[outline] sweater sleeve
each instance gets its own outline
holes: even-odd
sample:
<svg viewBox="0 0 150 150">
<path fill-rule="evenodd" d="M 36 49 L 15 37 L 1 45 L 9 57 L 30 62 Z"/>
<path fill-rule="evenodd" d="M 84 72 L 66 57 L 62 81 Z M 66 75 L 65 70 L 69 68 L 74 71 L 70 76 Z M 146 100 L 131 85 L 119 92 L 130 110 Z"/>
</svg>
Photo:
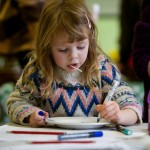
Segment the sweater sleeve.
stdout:
<svg viewBox="0 0 150 150">
<path fill-rule="evenodd" d="M 39 90 L 38 92 L 37 87 L 33 79 L 31 79 L 33 83 L 33 92 L 31 92 L 31 87 L 27 86 L 29 85 L 24 86 L 21 79 L 23 78 L 21 77 L 18 81 L 16 85 L 15 89 L 10 95 L 7 101 L 7 110 L 9 118 L 14 122 L 20 124 L 24 125 L 28 125 L 29 124 L 24 122 L 24 118 L 25 118 L 33 113 L 36 110 L 41 108 L 38 107 L 39 97 Z"/>
<path fill-rule="evenodd" d="M 101 77 L 102 85 L 102 89 L 104 98 L 105 100 L 106 94 L 107 96 L 109 90 L 110 90 L 114 79 L 116 80 L 120 80 L 120 83 L 118 87 L 116 88 L 112 97 L 112 100 L 117 102 L 121 110 L 122 109 L 131 109 L 135 111 L 137 113 L 139 120 L 140 124 L 142 121 L 142 108 L 133 91 L 128 85 L 128 84 L 123 81 L 121 81 L 121 76 L 118 69 L 117 68 L 114 64 L 109 61 L 109 59 L 102 55 L 102 56 L 99 57 L 100 63 Z"/>
</svg>

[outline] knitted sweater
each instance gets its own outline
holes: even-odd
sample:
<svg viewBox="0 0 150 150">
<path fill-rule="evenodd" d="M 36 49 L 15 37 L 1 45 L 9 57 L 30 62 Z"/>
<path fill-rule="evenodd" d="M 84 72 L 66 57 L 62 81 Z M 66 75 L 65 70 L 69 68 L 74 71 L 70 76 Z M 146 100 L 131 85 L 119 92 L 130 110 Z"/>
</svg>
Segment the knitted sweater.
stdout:
<svg viewBox="0 0 150 150">
<path fill-rule="evenodd" d="M 132 52 L 134 64 L 135 70 L 138 76 L 143 80 L 144 84 L 144 94 L 145 92 L 144 101 L 144 111 L 143 120 L 144 122 L 148 122 L 148 102 L 147 104 L 148 97 L 148 93 L 150 90 L 150 78 L 148 75 L 148 71 L 147 71 L 149 60 L 150 62 L 150 1 L 148 0 L 144 0 L 143 2 L 141 16 L 142 17 L 141 20 L 136 23 L 134 37 L 133 48 L 133 52 Z"/>
<path fill-rule="evenodd" d="M 24 118 L 30 115 L 36 108 L 44 110 L 48 112 L 50 117 L 65 116 L 97 116 L 98 114 L 96 110 L 96 104 L 102 104 L 111 86 L 114 79 L 119 79 L 120 77 L 119 71 L 117 69 L 104 55 L 100 55 L 98 58 L 99 63 L 98 64 L 100 76 L 100 84 L 97 79 L 93 74 L 92 80 L 97 90 L 94 90 L 84 83 L 82 83 L 80 75 L 81 75 L 81 72 L 77 71 L 73 73 L 69 73 L 59 68 L 55 71 L 55 77 L 57 79 L 52 86 L 53 90 L 50 94 L 48 98 L 45 98 L 40 95 L 44 85 L 42 78 L 42 73 L 40 69 L 36 70 L 33 74 L 30 75 L 30 81 L 33 82 L 34 88 L 33 92 L 31 93 L 30 87 L 24 87 L 20 80 L 17 82 L 16 87 L 14 91 L 7 100 L 8 114 L 12 121 L 16 123 L 27 125 L 23 122 Z M 120 109 L 124 109 L 129 108 L 134 110 L 137 114 L 139 118 L 139 122 L 141 122 L 141 117 L 142 111 L 141 107 L 139 103 L 136 99 L 134 94 L 131 88 L 127 86 L 126 82 L 120 81 L 120 85 L 116 89 L 112 98 L 112 100 L 118 102 Z M 97 91 L 100 87 L 101 84 L 101 90 Z"/>
</svg>

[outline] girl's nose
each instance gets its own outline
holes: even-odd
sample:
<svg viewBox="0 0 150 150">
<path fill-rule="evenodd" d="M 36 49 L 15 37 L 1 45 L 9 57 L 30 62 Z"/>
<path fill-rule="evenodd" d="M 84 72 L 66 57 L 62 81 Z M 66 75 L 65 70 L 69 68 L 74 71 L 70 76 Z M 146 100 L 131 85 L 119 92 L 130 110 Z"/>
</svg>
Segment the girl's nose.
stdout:
<svg viewBox="0 0 150 150">
<path fill-rule="evenodd" d="M 69 59 L 76 59 L 78 56 L 76 51 L 71 51 L 69 55 Z"/>
</svg>

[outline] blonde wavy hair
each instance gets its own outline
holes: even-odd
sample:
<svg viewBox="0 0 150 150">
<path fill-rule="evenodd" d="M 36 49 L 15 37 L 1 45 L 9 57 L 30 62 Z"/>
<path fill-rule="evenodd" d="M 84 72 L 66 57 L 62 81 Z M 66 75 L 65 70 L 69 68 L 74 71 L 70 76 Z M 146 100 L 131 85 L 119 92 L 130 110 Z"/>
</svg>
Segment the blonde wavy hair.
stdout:
<svg viewBox="0 0 150 150">
<path fill-rule="evenodd" d="M 51 47 L 56 37 L 59 36 L 59 32 L 63 30 L 64 31 L 69 35 L 70 39 L 75 40 L 81 40 L 87 38 L 87 34 L 88 35 L 89 41 L 89 49 L 87 59 L 83 65 L 82 68 L 83 74 L 83 78 L 86 82 L 89 87 L 94 88 L 94 86 L 92 80 L 92 74 L 96 74 L 98 76 L 99 72 L 97 66 L 97 55 L 103 53 L 99 47 L 97 43 L 97 30 L 87 6 L 85 0 L 47 0 L 44 6 L 40 17 L 35 40 L 35 49 L 32 53 L 30 62 L 27 65 L 24 71 L 24 75 L 22 79 L 23 83 L 27 83 L 32 87 L 32 83 L 28 83 L 30 74 L 31 74 L 38 68 L 36 67 L 40 67 L 43 73 L 43 82 L 46 86 L 44 90 L 41 91 L 43 91 L 42 95 L 46 95 L 48 96 L 50 92 L 51 89 L 52 91 L 52 84 L 54 80 L 54 70 L 56 66 L 51 55 Z M 84 32 L 86 31 L 87 33 Z"/>
</svg>

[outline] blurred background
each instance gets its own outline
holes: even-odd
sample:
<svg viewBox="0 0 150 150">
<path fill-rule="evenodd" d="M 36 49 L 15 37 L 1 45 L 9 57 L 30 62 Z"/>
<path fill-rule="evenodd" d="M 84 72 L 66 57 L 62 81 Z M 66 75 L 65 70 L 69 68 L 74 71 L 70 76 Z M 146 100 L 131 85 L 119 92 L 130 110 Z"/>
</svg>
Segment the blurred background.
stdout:
<svg viewBox="0 0 150 150">
<path fill-rule="evenodd" d="M 87 0 L 87 3 L 90 9 L 93 14 L 93 19 L 94 19 L 98 29 L 99 34 L 98 35 L 98 40 L 99 44 L 102 49 L 114 62 L 116 64 L 122 75 L 122 79 L 128 83 L 130 87 L 134 90 L 135 94 L 143 106 L 143 90 L 144 92 L 143 84 L 136 75 L 134 71 L 134 69 L 132 65 L 132 55 L 131 57 L 133 35 L 134 31 L 134 26 L 136 22 L 140 19 L 140 14 L 141 4 L 142 0 Z"/>
<path fill-rule="evenodd" d="M 125 80 L 134 91 L 141 104 L 143 104 L 143 84 L 136 76 L 134 72 L 134 68 L 132 66 L 132 59 L 131 55 L 132 45 L 132 40 L 134 25 L 136 21 L 140 18 L 140 10 L 141 0 L 86 0 L 89 8 L 92 13 L 93 19 L 97 25 L 98 31 L 98 42 L 103 51 L 114 61 L 122 74 L 122 79 Z M 2 55 L 0 52 L 0 114 L 2 114 L 0 117 L 0 125 L 9 121 L 6 112 L 6 106 L 5 102 L 9 95 L 13 90 L 14 86 L 22 71 L 22 68 L 19 63 L 17 58 L 13 55 Z"/>
</svg>

